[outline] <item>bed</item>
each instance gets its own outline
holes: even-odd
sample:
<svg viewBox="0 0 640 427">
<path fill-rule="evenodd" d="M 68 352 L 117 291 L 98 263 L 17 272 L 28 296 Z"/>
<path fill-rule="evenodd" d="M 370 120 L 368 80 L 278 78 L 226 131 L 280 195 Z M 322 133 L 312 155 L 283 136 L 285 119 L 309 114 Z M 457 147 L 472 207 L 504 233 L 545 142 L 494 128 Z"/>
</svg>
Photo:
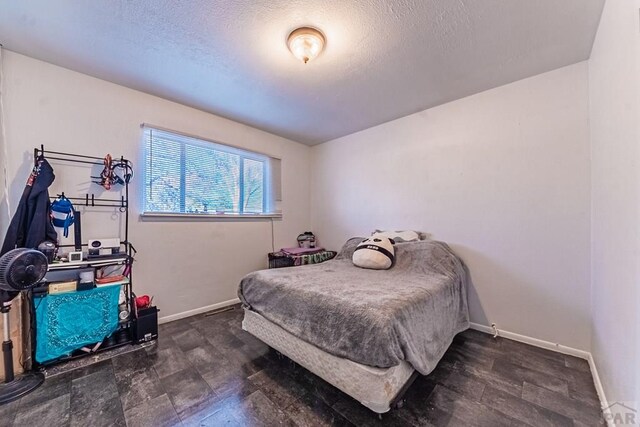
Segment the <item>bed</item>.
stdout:
<svg viewBox="0 0 640 427">
<path fill-rule="evenodd" d="M 361 237 L 348 240 L 334 260 L 314 265 L 257 271 L 244 277 L 240 283 L 238 294 L 245 310 L 243 329 L 378 413 L 387 412 L 417 374 L 427 375 L 433 370 L 451 343 L 455 335 L 469 327 L 467 300 L 468 273 L 464 264 L 445 243 L 429 240 L 396 244 L 396 263 L 390 270 L 369 270 L 355 267 L 350 259 Z"/>
</svg>

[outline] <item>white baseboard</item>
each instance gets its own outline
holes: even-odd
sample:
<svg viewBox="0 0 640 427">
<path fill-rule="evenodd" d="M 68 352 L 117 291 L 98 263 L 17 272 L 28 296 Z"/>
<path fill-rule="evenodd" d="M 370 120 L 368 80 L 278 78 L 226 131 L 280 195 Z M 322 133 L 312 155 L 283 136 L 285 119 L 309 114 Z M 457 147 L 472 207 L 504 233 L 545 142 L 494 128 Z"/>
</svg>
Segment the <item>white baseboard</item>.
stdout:
<svg viewBox="0 0 640 427">
<path fill-rule="evenodd" d="M 203 313 L 233 305 L 240 303 L 239 298 L 235 298 L 230 300 L 206 306 L 191 310 L 162 317 L 158 318 L 158 323 L 161 324 L 181 319 Z"/>
<path fill-rule="evenodd" d="M 614 427 L 613 418 L 605 392 L 592 354 L 589 354 L 588 361 L 595 385 L 596 390 L 601 404 L 607 425 L 611 427 Z"/>
<path fill-rule="evenodd" d="M 557 352 L 574 356 L 582 359 L 589 360 L 590 356 L 591 356 L 589 352 L 581 350 L 555 343 L 507 331 L 498 329 L 499 336 L 516 341 Z M 469 328 L 494 335 L 494 329 L 491 327 L 471 322 Z"/>
<path fill-rule="evenodd" d="M 606 413 L 608 409 L 608 404 L 600 378 L 597 370 L 596 365 L 591 353 L 586 351 L 539 339 L 511 332 L 498 329 L 498 335 L 502 337 L 534 346 L 569 355 L 584 359 L 588 361 L 593 378 L 595 387 L 600 401 L 601 406 Z M 493 335 L 495 330 L 491 327 L 471 322 L 469 328 Z M 607 417 L 609 426 L 611 417 Z"/>
</svg>

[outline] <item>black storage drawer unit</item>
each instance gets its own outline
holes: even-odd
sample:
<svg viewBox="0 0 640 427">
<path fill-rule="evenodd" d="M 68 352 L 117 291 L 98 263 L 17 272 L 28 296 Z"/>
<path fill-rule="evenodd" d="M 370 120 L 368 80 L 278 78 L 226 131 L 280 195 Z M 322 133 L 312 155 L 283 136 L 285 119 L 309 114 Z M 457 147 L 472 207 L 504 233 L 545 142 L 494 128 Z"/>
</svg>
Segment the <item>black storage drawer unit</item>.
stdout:
<svg viewBox="0 0 640 427">
<path fill-rule="evenodd" d="M 142 343 L 158 339 L 158 310 L 156 306 L 144 309 L 139 309 L 138 312 L 137 318 L 133 320 L 133 337 L 135 343 Z"/>
</svg>

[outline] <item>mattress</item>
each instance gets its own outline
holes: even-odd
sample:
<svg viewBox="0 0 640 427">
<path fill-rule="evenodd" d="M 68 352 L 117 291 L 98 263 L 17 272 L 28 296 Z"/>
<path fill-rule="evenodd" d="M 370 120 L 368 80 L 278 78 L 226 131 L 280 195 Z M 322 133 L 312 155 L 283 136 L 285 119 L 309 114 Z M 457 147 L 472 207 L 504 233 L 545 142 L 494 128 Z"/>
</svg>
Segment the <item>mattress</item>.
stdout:
<svg viewBox="0 0 640 427">
<path fill-rule="evenodd" d="M 337 388 L 349 395 L 374 412 L 381 413 L 389 411 L 391 403 L 402 392 L 405 385 L 411 378 L 414 371 L 411 365 L 406 362 L 402 361 L 397 365 L 389 368 L 377 368 L 357 363 L 347 359 L 332 355 L 300 339 L 253 311 L 245 308 L 242 325 L 243 329 L 273 348 L 320 377 Z"/>
<path fill-rule="evenodd" d="M 387 368 L 406 362 L 423 375 L 428 375 L 436 366 L 457 334 L 469 327 L 467 303 L 468 272 L 462 261 L 444 242 L 424 241 L 396 244 L 396 264 L 388 270 L 373 270 L 356 267 L 352 261 L 352 254 L 362 239 L 356 238 L 348 240 L 337 257 L 324 263 L 304 266 L 256 271 L 244 276 L 239 286 L 238 295 L 244 306 L 261 315 L 293 335 L 334 356 L 349 359 L 362 365 Z"/>
</svg>

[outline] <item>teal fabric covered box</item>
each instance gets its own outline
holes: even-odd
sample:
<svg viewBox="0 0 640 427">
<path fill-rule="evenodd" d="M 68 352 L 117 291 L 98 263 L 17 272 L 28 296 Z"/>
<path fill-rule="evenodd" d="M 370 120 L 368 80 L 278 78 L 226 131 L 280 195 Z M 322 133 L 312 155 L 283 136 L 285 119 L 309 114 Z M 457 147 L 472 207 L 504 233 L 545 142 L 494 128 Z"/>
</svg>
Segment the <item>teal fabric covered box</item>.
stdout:
<svg viewBox="0 0 640 427">
<path fill-rule="evenodd" d="M 35 358 L 38 363 L 44 363 L 67 355 L 83 346 L 100 342 L 113 333 L 118 328 L 118 303 L 121 286 L 105 286 L 85 291 L 46 295 L 42 297 L 35 297 L 34 302 L 36 318 L 36 347 Z"/>
</svg>

